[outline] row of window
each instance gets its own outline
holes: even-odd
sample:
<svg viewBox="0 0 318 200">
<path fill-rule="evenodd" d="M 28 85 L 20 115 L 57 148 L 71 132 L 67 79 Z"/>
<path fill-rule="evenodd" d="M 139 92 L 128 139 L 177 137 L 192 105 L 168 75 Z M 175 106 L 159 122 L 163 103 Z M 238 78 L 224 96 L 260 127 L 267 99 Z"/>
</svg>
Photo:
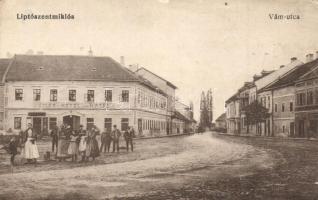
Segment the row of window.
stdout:
<svg viewBox="0 0 318 200">
<path fill-rule="evenodd" d="M 166 106 L 166 101 L 163 99 L 160 100 L 152 96 L 150 96 L 141 91 L 138 91 L 137 102 L 137 103 L 143 107 L 149 107 L 151 109 L 165 109 L 167 105 Z"/>
<path fill-rule="evenodd" d="M 84 96 L 84 100 L 88 102 L 94 102 L 95 96 L 95 91 L 93 90 L 87 90 L 87 92 Z M 122 90 L 122 92 L 120 96 L 120 101 L 123 102 L 129 102 L 129 90 Z M 73 89 L 69 90 L 68 100 L 72 102 L 75 102 L 77 99 L 77 91 Z M 104 98 L 106 102 L 111 102 L 113 101 L 113 97 L 112 90 L 105 90 Z M 41 89 L 33 89 L 33 100 L 36 101 L 41 101 Z M 50 101 L 57 101 L 58 99 L 58 90 L 56 89 L 50 89 Z M 18 101 L 22 101 L 23 99 L 23 89 L 15 89 L 15 100 Z"/>
<path fill-rule="evenodd" d="M 286 108 L 285 103 L 282 103 L 281 106 L 281 110 L 279 111 L 283 112 L 287 111 Z M 289 110 L 291 113 L 294 109 L 294 107 L 293 102 L 290 102 L 289 105 Z M 274 109 L 275 112 L 278 112 L 278 104 L 275 104 Z"/>
<path fill-rule="evenodd" d="M 261 105 L 266 108 L 270 109 L 271 103 L 271 99 L 269 95 L 266 99 L 266 97 L 261 97 L 260 100 Z"/>
<path fill-rule="evenodd" d="M 166 122 L 162 121 L 152 120 L 143 120 L 142 129 L 145 130 L 166 130 Z"/>
<path fill-rule="evenodd" d="M 316 88 L 315 91 L 315 93 L 313 89 L 309 89 L 306 91 L 300 92 L 296 94 L 296 105 L 298 106 L 309 105 L 318 104 L 318 88 Z"/>
<path fill-rule="evenodd" d="M 111 131 L 112 129 L 112 118 L 104 118 L 104 129 L 105 127 L 107 131 Z M 121 130 L 124 131 L 128 129 L 129 125 L 129 118 L 121 118 Z M 21 129 L 22 121 L 22 117 L 14 117 L 14 129 Z M 86 123 L 86 129 L 89 130 L 94 126 L 94 118 L 87 118 Z M 55 117 L 50 117 L 49 120 L 49 129 L 51 129 L 57 125 L 57 118 Z"/>
</svg>

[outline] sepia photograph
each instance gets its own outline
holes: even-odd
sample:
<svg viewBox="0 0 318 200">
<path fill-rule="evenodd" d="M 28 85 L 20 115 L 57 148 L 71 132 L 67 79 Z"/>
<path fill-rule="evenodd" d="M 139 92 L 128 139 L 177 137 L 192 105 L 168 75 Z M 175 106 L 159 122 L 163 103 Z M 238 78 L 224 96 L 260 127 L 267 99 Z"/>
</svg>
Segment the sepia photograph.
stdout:
<svg viewBox="0 0 318 200">
<path fill-rule="evenodd" d="M 135 200 L 318 200 L 318 0 L 101 0 L 0 0 L 0 200 L 101 200 L 112 199 Z"/>
</svg>

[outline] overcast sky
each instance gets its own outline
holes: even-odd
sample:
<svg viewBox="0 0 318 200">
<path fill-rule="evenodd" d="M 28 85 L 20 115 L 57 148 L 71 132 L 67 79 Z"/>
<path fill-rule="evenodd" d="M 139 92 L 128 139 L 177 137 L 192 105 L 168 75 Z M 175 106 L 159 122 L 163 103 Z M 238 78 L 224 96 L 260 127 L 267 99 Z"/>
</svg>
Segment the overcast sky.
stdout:
<svg viewBox="0 0 318 200">
<path fill-rule="evenodd" d="M 318 0 L 277 0 L 273 1 L 267 0 L 228 0 L 133 0 L 10 0 L 0 0 L 0 57 L 6 57 L 8 51 L 12 54 L 21 54 L 32 48 L 34 52 L 42 51 L 46 54 L 61 54 L 86 55 L 90 45 L 95 56 L 109 56 L 119 61 L 121 55 L 125 56 L 126 64 L 138 64 L 156 73 L 178 86 L 177 96 L 186 104 L 193 99 L 195 108 L 195 118 L 199 119 L 199 104 L 201 91 L 212 87 L 214 95 L 215 118 L 224 111 L 224 101 L 232 95 L 245 81 L 249 81 L 253 75 L 264 69 L 268 70 L 277 69 L 280 65 L 288 63 L 290 58 L 294 56 L 304 61 L 305 54 L 318 51 Z M 17 13 L 51 14 L 68 13 L 75 15 L 75 20 L 17 20 Z M 300 16 L 301 20 L 271 20 L 268 14 L 292 14 Z"/>
</svg>

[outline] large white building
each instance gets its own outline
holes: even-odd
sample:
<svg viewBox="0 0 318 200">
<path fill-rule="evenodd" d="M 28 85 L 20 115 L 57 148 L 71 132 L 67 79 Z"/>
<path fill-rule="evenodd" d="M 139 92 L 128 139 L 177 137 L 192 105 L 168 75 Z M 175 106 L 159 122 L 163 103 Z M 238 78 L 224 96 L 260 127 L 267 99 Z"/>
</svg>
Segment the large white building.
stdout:
<svg viewBox="0 0 318 200">
<path fill-rule="evenodd" d="M 123 131 L 129 126 L 133 126 L 139 136 L 153 136 L 167 134 L 167 130 L 171 130 L 171 107 L 173 103 L 169 100 L 174 93 L 175 86 L 170 83 L 173 92 L 168 88 L 164 91 L 145 76 L 140 76 L 108 57 L 76 56 L 22 55 L 17 55 L 9 60 L 0 60 L 0 73 L 2 80 L 0 91 L 2 97 L 0 101 L 0 123 L 2 129 L 17 132 L 26 128 L 28 122 L 32 123 L 36 132 L 45 135 L 54 125 L 69 124 L 76 130 L 81 123 L 87 130 L 94 124 L 101 129 L 106 128 L 110 130 L 113 124 Z"/>
</svg>

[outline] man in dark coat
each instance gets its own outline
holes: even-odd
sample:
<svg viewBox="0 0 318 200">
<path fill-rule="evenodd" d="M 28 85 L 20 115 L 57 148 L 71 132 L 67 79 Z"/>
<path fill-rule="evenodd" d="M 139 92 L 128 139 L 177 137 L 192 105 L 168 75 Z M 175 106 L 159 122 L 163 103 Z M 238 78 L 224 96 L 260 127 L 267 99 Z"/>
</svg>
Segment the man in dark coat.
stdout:
<svg viewBox="0 0 318 200">
<path fill-rule="evenodd" d="M 58 127 L 56 125 L 52 128 L 50 136 L 52 137 L 52 152 L 54 152 L 55 147 L 57 150 L 58 142 Z"/>
<path fill-rule="evenodd" d="M 105 152 L 109 152 L 110 148 L 111 140 L 111 135 L 109 131 L 105 128 L 101 135 L 101 141 L 100 152 L 102 152 L 104 148 L 104 153 Z"/>
<path fill-rule="evenodd" d="M 113 127 L 113 130 L 111 134 L 111 138 L 113 143 L 113 151 L 114 153 L 116 148 L 118 153 L 119 151 L 119 139 L 121 135 L 121 133 L 115 124 Z"/>
<path fill-rule="evenodd" d="M 135 134 L 134 131 L 133 127 L 129 127 L 129 129 L 125 131 L 124 136 L 126 143 L 126 149 L 128 153 L 129 149 L 129 144 L 131 147 L 131 151 L 133 151 L 133 138 Z"/>
</svg>

